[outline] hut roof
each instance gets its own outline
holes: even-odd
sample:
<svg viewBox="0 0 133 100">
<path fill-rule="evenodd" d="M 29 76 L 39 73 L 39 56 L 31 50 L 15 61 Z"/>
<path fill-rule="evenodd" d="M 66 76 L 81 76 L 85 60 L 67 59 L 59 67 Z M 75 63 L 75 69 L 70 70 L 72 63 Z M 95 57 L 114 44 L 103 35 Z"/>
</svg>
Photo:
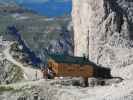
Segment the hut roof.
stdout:
<svg viewBox="0 0 133 100">
<path fill-rule="evenodd" d="M 77 57 L 73 56 L 63 55 L 62 55 L 53 54 L 49 55 L 49 58 L 59 63 L 63 63 L 74 64 L 92 64 L 92 62 L 91 62 L 87 59 L 84 57 Z"/>
</svg>

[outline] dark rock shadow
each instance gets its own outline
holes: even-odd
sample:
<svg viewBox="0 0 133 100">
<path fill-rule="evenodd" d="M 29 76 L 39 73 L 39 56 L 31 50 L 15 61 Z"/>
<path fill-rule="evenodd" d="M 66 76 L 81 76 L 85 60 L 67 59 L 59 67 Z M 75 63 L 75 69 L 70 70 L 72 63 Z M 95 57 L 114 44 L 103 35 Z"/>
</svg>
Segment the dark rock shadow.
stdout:
<svg viewBox="0 0 133 100">
<path fill-rule="evenodd" d="M 97 78 L 107 79 L 111 79 L 112 78 L 111 73 L 111 69 L 109 68 L 104 68 L 106 67 L 99 66 L 94 63 L 92 63 L 92 65 L 94 69 L 94 77 Z"/>
<path fill-rule="evenodd" d="M 122 27 L 123 23 L 124 19 L 123 21 L 123 16 L 125 16 L 126 17 L 128 26 L 127 25 L 129 32 L 129 36 L 130 40 L 133 40 L 133 22 L 131 20 L 130 18 L 129 20 L 127 8 L 125 10 L 123 7 L 123 10 L 117 2 L 117 0 L 108 0 L 109 3 L 112 11 L 116 12 L 118 19 L 117 17 L 118 21 L 117 22 L 118 26 L 118 30 L 117 30 L 120 34 Z M 133 3 L 133 1 L 132 0 L 128 0 L 125 2 L 128 2 Z"/>
</svg>

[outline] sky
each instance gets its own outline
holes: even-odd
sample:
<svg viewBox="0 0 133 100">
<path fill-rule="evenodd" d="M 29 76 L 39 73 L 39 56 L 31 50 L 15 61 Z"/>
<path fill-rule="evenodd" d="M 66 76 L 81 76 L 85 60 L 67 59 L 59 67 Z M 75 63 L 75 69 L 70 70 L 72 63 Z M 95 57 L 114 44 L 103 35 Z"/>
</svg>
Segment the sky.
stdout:
<svg viewBox="0 0 133 100">
<path fill-rule="evenodd" d="M 49 16 L 47 17 L 52 17 L 66 15 L 70 15 L 71 13 L 72 5 L 71 0 L 16 0 L 17 3 L 22 5 L 24 7 L 35 11 L 42 15 Z"/>
</svg>

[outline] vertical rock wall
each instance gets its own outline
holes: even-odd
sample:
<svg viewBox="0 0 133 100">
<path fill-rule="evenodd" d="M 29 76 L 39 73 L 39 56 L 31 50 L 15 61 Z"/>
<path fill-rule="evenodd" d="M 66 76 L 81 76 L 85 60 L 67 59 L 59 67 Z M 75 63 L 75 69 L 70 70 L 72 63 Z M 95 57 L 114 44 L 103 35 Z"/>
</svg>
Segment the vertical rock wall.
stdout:
<svg viewBox="0 0 133 100">
<path fill-rule="evenodd" d="M 73 19 L 74 29 L 75 55 L 77 56 L 81 56 L 85 53 L 87 56 L 89 53 L 90 60 L 102 66 L 107 67 L 113 68 L 124 67 L 133 64 L 133 42 L 132 44 L 133 38 L 133 1 L 131 0 L 73 0 L 73 8 L 72 15 Z"/>
</svg>

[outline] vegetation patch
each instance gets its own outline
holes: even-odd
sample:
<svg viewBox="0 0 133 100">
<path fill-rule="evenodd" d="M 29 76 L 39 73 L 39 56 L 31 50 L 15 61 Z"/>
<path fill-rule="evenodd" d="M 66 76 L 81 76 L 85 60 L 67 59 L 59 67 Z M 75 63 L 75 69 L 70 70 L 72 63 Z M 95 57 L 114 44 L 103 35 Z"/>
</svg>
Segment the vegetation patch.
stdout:
<svg viewBox="0 0 133 100">
<path fill-rule="evenodd" d="M 0 93 L 5 92 L 13 91 L 14 89 L 15 88 L 3 86 L 0 86 Z"/>
<path fill-rule="evenodd" d="M 13 65 L 13 68 L 12 73 L 15 72 L 14 75 L 13 80 L 12 81 L 16 82 L 22 80 L 23 78 L 23 72 L 21 68 L 19 66 Z"/>
</svg>

